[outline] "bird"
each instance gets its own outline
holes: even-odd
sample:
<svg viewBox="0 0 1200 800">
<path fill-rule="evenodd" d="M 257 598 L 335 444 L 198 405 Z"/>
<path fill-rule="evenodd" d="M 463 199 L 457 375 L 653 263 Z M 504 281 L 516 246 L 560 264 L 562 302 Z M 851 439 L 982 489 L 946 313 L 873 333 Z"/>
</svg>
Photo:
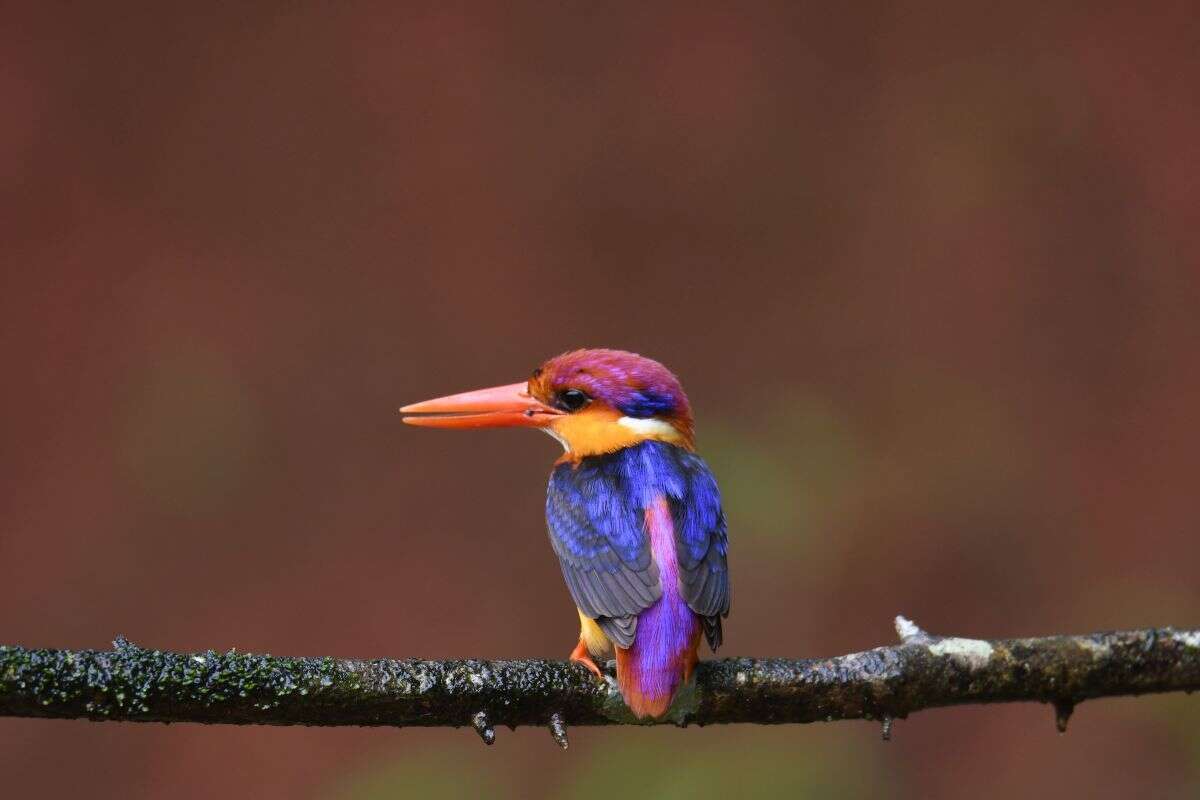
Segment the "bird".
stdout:
<svg viewBox="0 0 1200 800">
<path fill-rule="evenodd" d="M 615 657 L 617 684 L 627 706 L 638 719 L 664 717 L 681 687 L 692 681 L 702 635 L 715 653 L 723 639 L 723 621 L 730 612 L 727 524 L 716 479 L 695 448 L 694 423 L 690 404 L 677 377 L 658 361 L 634 353 L 611 349 L 578 349 L 550 358 L 533 370 L 527 381 L 444 396 L 402 407 L 403 421 L 409 425 L 446 429 L 525 427 L 543 430 L 565 449 L 552 468 L 545 503 L 549 538 L 580 620 L 579 640 L 569 657 L 603 681 L 602 664 Z"/>
</svg>

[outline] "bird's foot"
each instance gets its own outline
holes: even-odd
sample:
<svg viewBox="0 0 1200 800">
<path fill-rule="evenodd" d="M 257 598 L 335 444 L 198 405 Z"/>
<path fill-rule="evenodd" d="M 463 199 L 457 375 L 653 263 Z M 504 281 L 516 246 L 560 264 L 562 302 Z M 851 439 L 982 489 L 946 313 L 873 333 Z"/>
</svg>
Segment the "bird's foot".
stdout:
<svg viewBox="0 0 1200 800">
<path fill-rule="evenodd" d="M 583 665 L 599 679 L 603 679 L 603 673 L 591 657 L 586 646 L 585 642 L 581 639 L 575 648 L 568 657 L 569 661 L 575 662 Z"/>
</svg>

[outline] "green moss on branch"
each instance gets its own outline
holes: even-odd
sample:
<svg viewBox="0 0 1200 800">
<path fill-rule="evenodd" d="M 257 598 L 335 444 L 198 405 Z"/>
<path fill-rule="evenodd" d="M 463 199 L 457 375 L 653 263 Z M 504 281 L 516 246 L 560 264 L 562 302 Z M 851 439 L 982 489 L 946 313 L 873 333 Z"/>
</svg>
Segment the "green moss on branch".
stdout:
<svg viewBox="0 0 1200 800">
<path fill-rule="evenodd" d="M 633 723 L 611 682 L 598 682 L 576 664 L 542 660 L 502 661 L 369 660 L 281 657 L 231 652 L 180 653 L 142 648 L 119 637 L 110 651 L 43 650 L 0 646 L 0 715 L 130 721 L 294 725 L 459 726 L 546 725 L 565 744 L 566 726 Z M 666 722 L 677 724 L 755 723 L 772 724 L 855 719 L 891 720 L 928 708 L 973 703 L 1028 701 L 1054 704 L 1062 726 L 1074 705 L 1092 698 L 1200 689 L 1200 632 L 1162 629 L 996 641 L 929 636 L 903 620 L 900 644 L 829 659 L 803 660 L 735 658 L 701 663 L 694 687 L 682 693 Z"/>
</svg>

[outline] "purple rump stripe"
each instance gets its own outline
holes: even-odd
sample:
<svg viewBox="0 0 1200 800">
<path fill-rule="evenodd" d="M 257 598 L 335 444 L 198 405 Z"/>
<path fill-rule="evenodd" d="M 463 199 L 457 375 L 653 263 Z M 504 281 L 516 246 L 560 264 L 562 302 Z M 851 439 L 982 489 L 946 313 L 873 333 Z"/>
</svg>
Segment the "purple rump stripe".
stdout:
<svg viewBox="0 0 1200 800">
<path fill-rule="evenodd" d="M 651 541 L 651 554 L 659 569 L 662 596 L 657 601 L 639 614 L 636 639 L 629 651 L 630 665 L 635 676 L 635 686 L 648 700 L 673 696 L 682 678 L 682 666 L 699 629 L 699 619 L 681 597 L 674 527 L 669 506 L 665 497 L 659 494 L 646 510 L 645 517 Z"/>
</svg>

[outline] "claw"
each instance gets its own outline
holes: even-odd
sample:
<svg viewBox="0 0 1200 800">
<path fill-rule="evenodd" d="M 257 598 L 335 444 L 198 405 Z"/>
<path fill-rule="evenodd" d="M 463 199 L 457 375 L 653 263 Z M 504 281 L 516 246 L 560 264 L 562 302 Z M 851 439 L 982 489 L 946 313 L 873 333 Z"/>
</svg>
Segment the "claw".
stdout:
<svg viewBox="0 0 1200 800">
<path fill-rule="evenodd" d="M 569 661 L 575 662 L 583 665 L 599 679 L 603 679 L 603 673 L 591 657 L 587 649 L 585 642 L 581 639 L 575 648 L 568 657 Z"/>
</svg>

